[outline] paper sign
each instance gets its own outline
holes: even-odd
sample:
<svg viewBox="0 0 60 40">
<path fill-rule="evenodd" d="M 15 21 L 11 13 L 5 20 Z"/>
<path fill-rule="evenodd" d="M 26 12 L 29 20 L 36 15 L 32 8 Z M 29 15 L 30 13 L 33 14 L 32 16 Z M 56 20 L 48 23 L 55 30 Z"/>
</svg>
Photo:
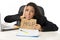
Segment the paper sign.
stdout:
<svg viewBox="0 0 60 40">
<path fill-rule="evenodd" d="M 29 19 L 31 20 L 26 19 L 22 19 L 21 21 L 21 25 L 20 28 L 32 29 L 33 29 L 33 25 L 37 24 L 36 23 L 36 19 Z"/>
</svg>

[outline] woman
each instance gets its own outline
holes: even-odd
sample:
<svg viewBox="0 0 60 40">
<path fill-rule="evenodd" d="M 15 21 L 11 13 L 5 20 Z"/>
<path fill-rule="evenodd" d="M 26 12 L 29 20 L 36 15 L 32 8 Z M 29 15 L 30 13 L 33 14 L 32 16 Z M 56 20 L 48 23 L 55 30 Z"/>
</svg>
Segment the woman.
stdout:
<svg viewBox="0 0 60 40">
<path fill-rule="evenodd" d="M 36 19 L 37 20 L 37 24 L 33 26 L 35 26 L 35 29 L 42 31 L 57 31 L 58 29 L 58 27 L 54 24 L 53 23 L 48 21 L 45 16 L 43 16 L 41 15 L 39 10 L 36 4 L 31 2 L 27 4 L 24 8 L 23 12 L 22 12 L 19 14 L 17 14 L 13 16 L 14 15 L 10 16 L 6 16 L 4 20 L 6 21 L 4 22 L 12 22 L 20 20 L 21 22 L 21 18 L 25 17 L 25 18 L 29 20 L 30 19 Z M 33 29 L 34 29 L 34 28 L 33 27 Z"/>
</svg>

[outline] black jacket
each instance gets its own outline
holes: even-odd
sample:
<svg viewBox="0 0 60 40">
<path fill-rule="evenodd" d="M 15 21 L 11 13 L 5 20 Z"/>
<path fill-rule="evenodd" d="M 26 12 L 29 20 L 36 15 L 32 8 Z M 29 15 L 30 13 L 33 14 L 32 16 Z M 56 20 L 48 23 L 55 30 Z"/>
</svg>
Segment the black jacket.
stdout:
<svg viewBox="0 0 60 40">
<path fill-rule="evenodd" d="M 58 30 L 58 26 L 57 28 L 56 24 L 53 23 L 48 21 L 45 16 L 43 16 L 39 19 L 38 17 L 37 19 L 37 23 L 41 25 L 43 30 L 41 31 L 57 31 Z M 9 16 L 11 15 L 5 17 L 4 19 L 6 23 L 7 22 L 10 23 L 16 21 L 20 21 L 18 22 L 20 23 L 21 20 L 19 14 L 15 14 L 17 15 L 13 15 Z M 16 23 L 18 24 L 15 24 L 19 26 L 21 24 Z"/>
</svg>

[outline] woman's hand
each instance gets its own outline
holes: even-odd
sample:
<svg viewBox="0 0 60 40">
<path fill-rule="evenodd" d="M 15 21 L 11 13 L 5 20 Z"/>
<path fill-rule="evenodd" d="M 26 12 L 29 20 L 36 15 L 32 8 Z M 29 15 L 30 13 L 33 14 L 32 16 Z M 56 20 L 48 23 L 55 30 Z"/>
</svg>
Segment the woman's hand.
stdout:
<svg viewBox="0 0 60 40">
<path fill-rule="evenodd" d="M 25 17 L 25 15 L 24 17 L 25 11 L 27 6 L 25 6 L 23 11 L 23 15 L 19 17 L 21 18 L 21 19 Z"/>
<path fill-rule="evenodd" d="M 33 26 L 33 30 L 34 29 L 41 31 L 42 30 L 41 25 L 37 24 Z"/>
<path fill-rule="evenodd" d="M 15 25 L 14 24 L 14 28 L 21 28 L 19 26 Z"/>
</svg>

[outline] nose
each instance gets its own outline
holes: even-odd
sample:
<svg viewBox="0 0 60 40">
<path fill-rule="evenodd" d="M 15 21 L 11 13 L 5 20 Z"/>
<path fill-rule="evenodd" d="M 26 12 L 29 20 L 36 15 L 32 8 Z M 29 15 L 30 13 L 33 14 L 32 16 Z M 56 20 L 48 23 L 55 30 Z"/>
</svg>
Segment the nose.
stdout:
<svg viewBox="0 0 60 40">
<path fill-rule="evenodd" d="M 30 12 L 28 12 L 28 15 L 30 15 Z"/>
</svg>

